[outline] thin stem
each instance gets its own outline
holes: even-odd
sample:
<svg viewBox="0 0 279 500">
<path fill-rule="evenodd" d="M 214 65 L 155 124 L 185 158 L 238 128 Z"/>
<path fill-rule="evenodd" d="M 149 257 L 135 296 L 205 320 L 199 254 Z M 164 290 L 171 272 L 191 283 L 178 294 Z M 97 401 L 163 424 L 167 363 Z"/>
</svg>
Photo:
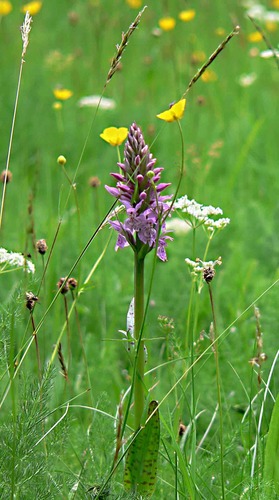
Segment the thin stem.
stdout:
<svg viewBox="0 0 279 500">
<path fill-rule="evenodd" d="M 202 75 L 207 68 L 209 67 L 219 54 L 225 47 L 228 43 L 234 36 L 239 34 L 240 29 L 241 28 L 237 25 L 231 32 L 221 43 L 208 59 L 198 71 L 194 76 L 189 83 L 187 88 L 182 97 L 183 99 L 187 93 L 190 89 Z"/>
<path fill-rule="evenodd" d="M 15 101 L 13 115 L 11 128 L 9 141 L 7 157 L 6 161 L 5 174 L 3 185 L 2 198 L 1 202 L 0 217 L 0 229 L 2 228 L 3 216 L 6 191 L 7 179 L 7 172 L 9 168 L 11 152 L 14 133 L 15 123 L 17 111 L 21 82 L 22 74 L 24 60 L 22 57 L 21 60 L 18 80 Z"/>
<path fill-rule="evenodd" d="M 76 319 L 76 323 L 79 336 L 80 345 L 81 347 L 83 360 L 86 373 L 88 386 L 92 389 L 92 387 L 89 373 L 89 369 L 87 360 L 86 351 L 83 340 L 82 334 L 79 317 L 78 310 L 76 306 L 76 298 L 74 293 L 71 289 L 71 294 L 73 302 L 74 311 Z M 92 390 L 91 389 L 88 393 L 88 395 L 89 399 L 93 402 Z M 69 318 L 69 313 L 68 315 L 68 320 Z"/>
<path fill-rule="evenodd" d="M 31 310 L 30 314 L 33 331 L 33 337 L 35 342 L 36 352 L 37 361 L 39 378 L 40 382 L 41 382 L 42 377 L 41 364 L 39 348 L 37 335 L 36 333 L 36 329 L 33 315 Z"/>
<path fill-rule="evenodd" d="M 63 296 L 64 300 L 65 314 L 67 330 L 67 335 L 68 353 L 68 372 L 69 370 L 71 359 L 71 354 L 70 331 L 69 318 L 68 311 L 68 307 L 67 298 L 65 294 Z"/>
<path fill-rule="evenodd" d="M 175 192 L 169 209 L 166 214 L 163 218 L 162 220 L 162 224 L 163 224 L 169 215 L 172 209 L 178 194 L 184 173 L 184 162 L 185 154 L 184 141 L 182 129 L 181 124 L 179 120 L 176 121 L 176 122 L 178 126 L 180 134 L 181 142 L 181 161 L 179 178 Z"/>
<path fill-rule="evenodd" d="M 141 333 L 144 314 L 144 259 L 139 259 L 137 252 L 135 252 L 134 269 L 134 297 L 135 309 L 134 332 L 135 338 L 139 343 L 137 347 L 137 353 L 135 357 L 135 370 L 134 393 L 135 423 L 135 429 L 137 430 L 140 426 L 144 409 L 145 396 L 144 385 L 144 343 L 141 339 Z"/>
<path fill-rule="evenodd" d="M 220 450 L 220 456 L 221 478 L 222 498 L 225 499 L 225 487 L 224 464 L 224 454 L 223 431 L 223 413 L 222 408 L 221 385 L 221 381 L 219 361 L 218 339 L 217 332 L 217 328 L 213 297 L 212 290 L 210 283 L 208 283 L 208 287 L 209 293 L 212 312 L 213 323 L 214 347 L 213 346 L 216 368 L 216 372 L 217 394 L 219 410 L 219 418 L 220 424 L 219 428 Z"/>
</svg>

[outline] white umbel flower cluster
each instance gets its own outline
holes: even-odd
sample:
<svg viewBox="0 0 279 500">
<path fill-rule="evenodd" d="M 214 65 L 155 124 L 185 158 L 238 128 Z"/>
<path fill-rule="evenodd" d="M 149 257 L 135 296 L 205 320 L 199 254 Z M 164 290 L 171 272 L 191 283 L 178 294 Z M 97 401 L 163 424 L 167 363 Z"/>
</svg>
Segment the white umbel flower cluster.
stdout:
<svg viewBox="0 0 279 500">
<path fill-rule="evenodd" d="M 230 218 L 220 218 L 216 220 L 211 217 L 217 217 L 224 214 L 220 207 L 216 208 L 210 205 L 208 206 L 203 205 L 195 201 L 194 199 L 190 200 L 187 195 L 185 195 L 175 201 L 172 207 L 177 210 L 181 210 L 183 215 L 191 226 L 194 227 L 204 224 L 207 230 L 211 232 L 218 229 L 222 229 L 227 226 L 230 222 Z"/>
<path fill-rule="evenodd" d="M 25 258 L 22 254 L 14 252 L 9 252 L 5 249 L 4 248 L 0 248 L 0 267 L 1 265 L 0 273 L 4 271 L 7 266 L 13 266 L 18 268 L 22 268 L 28 272 L 34 274 L 35 270 L 35 267 L 33 263 L 29 260 Z"/>
<path fill-rule="evenodd" d="M 199 259 L 198 260 L 194 261 L 188 258 L 185 259 L 186 264 L 189 266 L 191 274 L 194 276 L 199 276 L 197 275 L 203 274 L 206 269 L 214 269 L 216 265 L 222 265 L 222 260 L 220 256 L 219 258 L 214 261 L 203 261 Z"/>
</svg>

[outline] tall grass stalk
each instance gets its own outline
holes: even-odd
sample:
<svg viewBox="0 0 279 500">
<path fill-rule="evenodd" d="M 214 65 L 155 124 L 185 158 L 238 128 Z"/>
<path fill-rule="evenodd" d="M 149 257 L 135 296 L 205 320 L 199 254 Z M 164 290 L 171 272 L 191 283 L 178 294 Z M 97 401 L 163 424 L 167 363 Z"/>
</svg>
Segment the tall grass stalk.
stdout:
<svg viewBox="0 0 279 500">
<path fill-rule="evenodd" d="M 29 42 L 29 35 L 31 28 L 32 18 L 27 10 L 24 20 L 22 27 L 21 25 L 22 45 L 22 49 L 18 80 L 17 85 L 14 107 L 11 127 L 8 148 L 7 156 L 6 161 L 5 172 L 2 195 L 0 211 L 0 229 L 2 228 L 3 220 L 5 199 L 6 193 L 7 177 L 7 173 L 9 169 L 10 160 L 12 148 L 16 118 L 17 113 L 20 90 L 22 77 L 23 67 L 25 62 L 24 58 L 26 53 Z"/>
</svg>

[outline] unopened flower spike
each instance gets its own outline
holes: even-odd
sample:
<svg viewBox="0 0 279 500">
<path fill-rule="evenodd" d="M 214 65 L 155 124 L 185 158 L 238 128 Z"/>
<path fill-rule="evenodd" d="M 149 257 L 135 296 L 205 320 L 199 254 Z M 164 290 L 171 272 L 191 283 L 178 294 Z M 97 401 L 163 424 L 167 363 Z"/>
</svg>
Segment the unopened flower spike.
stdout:
<svg viewBox="0 0 279 500">
<path fill-rule="evenodd" d="M 179 120 L 183 117 L 185 109 L 186 103 L 186 99 L 184 98 L 179 101 L 171 105 L 169 109 L 155 116 L 159 117 L 158 118 L 167 122 L 173 122 Z"/>
<path fill-rule="evenodd" d="M 104 130 L 100 135 L 101 138 L 108 143 L 113 146 L 118 146 L 122 144 L 127 137 L 128 135 L 128 128 L 124 127 L 118 127 L 120 128 L 114 127 L 109 127 L 105 129 Z"/>
</svg>

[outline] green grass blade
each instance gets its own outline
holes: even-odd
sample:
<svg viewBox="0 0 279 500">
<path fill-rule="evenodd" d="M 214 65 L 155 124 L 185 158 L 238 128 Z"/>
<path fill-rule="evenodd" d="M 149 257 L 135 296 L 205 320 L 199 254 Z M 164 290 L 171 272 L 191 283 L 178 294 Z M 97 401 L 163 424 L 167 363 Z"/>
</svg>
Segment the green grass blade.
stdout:
<svg viewBox="0 0 279 500">
<path fill-rule="evenodd" d="M 268 483 L 268 490 L 267 494 L 271 494 L 273 487 L 279 496 L 279 396 L 278 394 L 272 413 L 265 451 L 264 479 L 265 482 Z"/>
<path fill-rule="evenodd" d="M 138 434 L 132 443 L 127 454 L 124 475 L 124 483 L 125 489 L 146 497 L 151 496 L 155 488 L 157 469 L 157 461 L 159 448 L 160 432 L 159 409 L 156 410 L 158 404 L 156 401 L 152 401 L 149 405 L 148 412 L 148 417 L 152 415 L 146 424 Z"/>
</svg>

